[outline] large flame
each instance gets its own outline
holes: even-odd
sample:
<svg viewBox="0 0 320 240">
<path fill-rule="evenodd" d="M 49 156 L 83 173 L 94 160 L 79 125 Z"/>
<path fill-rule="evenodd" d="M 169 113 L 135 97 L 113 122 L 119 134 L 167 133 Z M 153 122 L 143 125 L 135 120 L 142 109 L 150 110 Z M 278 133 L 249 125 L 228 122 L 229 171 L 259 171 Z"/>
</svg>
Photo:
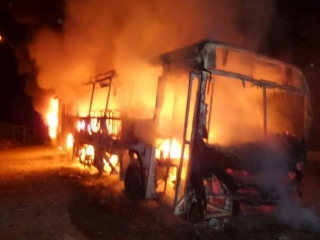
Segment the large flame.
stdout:
<svg viewBox="0 0 320 240">
<path fill-rule="evenodd" d="M 67 136 L 66 142 L 67 150 L 71 150 L 73 148 L 74 140 L 73 136 L 70 132 Z"/>
<path fill-rule="evenodd" d="M 50 102 L 47 115 L 47 122 L 49 131 L 49 135 L 51 139 L 55 139 L 57 137 L 58 119 L 59 106 L 59 102 L 57 98 L 52 98 L 51 97 Z"/>
<path fill-rule="evenodd" d="M 180 159 L 181 153 L 181 144 L 175 139 L 157 139 L 156 144 L 157 148 L 156 149 L 156 158 L 161 159 L 159 158 L 168 159 Z"/>
</svg>

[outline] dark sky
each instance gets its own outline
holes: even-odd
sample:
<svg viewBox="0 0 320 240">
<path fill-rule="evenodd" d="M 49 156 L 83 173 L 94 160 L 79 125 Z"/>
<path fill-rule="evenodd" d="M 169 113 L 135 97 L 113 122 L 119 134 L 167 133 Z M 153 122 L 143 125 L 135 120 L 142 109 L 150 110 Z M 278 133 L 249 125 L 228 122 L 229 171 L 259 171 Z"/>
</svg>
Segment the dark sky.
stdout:
<svg viewBox="0 0 320 240">
<path fill-rule="evenodd" d="M 0 35 L 2 36 L 2 40 L 0 44 L 0 121 L 7 122 L 17 125 L 23 124 L 28 128 L 35 129 L 39 138 L 47 139 L 47 130 L 41 118 L 40 114 L 33 110 L 33 99 L 25 91 L 26 82 L 29 77 L 18 73 L 18 62 L 16 56 L 17 49 L 19 49 L 20 54 L 27 54 L 26 49 L 21 51 L 27 43 L 31 37 L 32 33 L 35 29 L 30 28 L 30 16 L 35 15 L 38 19 L 31 25 L 37 27 L 41 24 L 41 18 L 46 19 L 45 15 L 40 14 L 42 9 L 39 5 L 35 4 L 36 8 L 28 7 L 27 1 L 4 1 L 6 0 L 0 2 Z M 13 8 L 15 2 L 19 2 L 19 7 Z M 22 24 L 16 20 L 16 16 L 18 16 L 23 23 Z M 43 24 L 47 24 L 47 20 L 45 20 Z"/>
<path fill-rule="evenodd" d="M 313 112 L 313 121 L 311 127 L 309 144 L 311 149 L 312 148 L 320 149 L 320 143 L 319 137 L 320 133 L 320 126 L 319 122 L 320 118 L 320 100 L 319 96 L 320 82 L 320 14 L 320 1 L 314 0 L 305 1 L 299 0 L 295 0 L 291 1 L 278 1 L 278 6 L 277 13 L 270 36 L 270 46 L 272 46 L 271 56 L 278 58 L 296 65 L 302 69 L 306 77 L 310 89 L 311 99 L 311 104 Z"/>
<path fill-rule="evenodd" d="M 296 65 L 302 69 L 306 76 L 310 87 L 312 106 L 314 114 L 314 118 L 311 130 L 310 145 L 313 148 L 320 148 L 320 140 L 317 139 L 320 132 L 320 124 L 318 124 L 320 117 L 320 104 L 318 90 L 320 87 L 320 18 L 320 0 L 278 0 L 276 3 L 276 9 L 274 18 L 267 35 L 267 47 L 261 46 L 260 50 L 265 54 Z M 25 100 L 21 100 L 22 83 L 26 80 L 27 76 L 19 76 L 15 70 L 18 66 L 13 54 L 12 48 L 16 48 L 20 46 L 26 45 L 36 31 L 41 28 L 46 27 L 59 30 L 64 17 L 63 10 L 63 0 L 1 0 L 0 5 L 0 33 L 9 39 L 7 46 L 0 46 L 1 55 L 0 60 L 0 68 L 4 69 L 8 72 L 1 71 L 0 80 L 0 90 L 2 93 L 0 97 L 0 101 L 5 102 L 0 110 L 0 120 L 11 120 L 17 117 L 13 117 L 10 119 L 6 116 L 8 111 L 8 105 L 18 102 L 23 102 L 32 101 L 26 96 L 24 96 Z M 16 79 L 8 83 L 7 79 Z M 11 100 L 6 101 L 2 98 L 10 98 Z"/>
</svg>

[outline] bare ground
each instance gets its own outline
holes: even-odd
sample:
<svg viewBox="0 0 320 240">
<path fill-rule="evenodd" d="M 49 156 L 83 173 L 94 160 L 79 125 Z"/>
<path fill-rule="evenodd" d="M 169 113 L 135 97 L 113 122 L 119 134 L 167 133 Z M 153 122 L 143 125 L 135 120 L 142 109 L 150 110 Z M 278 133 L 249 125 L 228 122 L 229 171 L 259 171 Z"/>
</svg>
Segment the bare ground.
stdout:
<svg viewBox="0 0 320 240">
<path fill-rule="evenodd" d="M 229 223 L 225 225 L 223 230 L 216 230 L 204 224 L 194 225 L 187 223 L 175 215 L 163 205 L 160 198 L 152 200 L 131 200 L 123 193 L 123 184 L 116 176 L 104 175 L 98 178 L 94 171 L 87 171 L 67 157 L 65 152 L 54 148 L 42 146 L 43 147 L 23 148 L 1 151 L 0 155 L 0 239 L 8 240 L 15 239 L 60 239 L 64 240 L 107 239 L 238 239 L 266 240 L 277 239 L 281 240 L 320 239 L 317 211 L 320 209 L 320 153 L 309 153 L 311 159 L 308 166 L 303 190 L 304 200 L 303 205 L 289 204 L 290 208 L 284 208 L 288 214 L 289 218 L 280 219 L 273 215 L 246 215 L 240 214 L 231 219 Z"/>
</svg>

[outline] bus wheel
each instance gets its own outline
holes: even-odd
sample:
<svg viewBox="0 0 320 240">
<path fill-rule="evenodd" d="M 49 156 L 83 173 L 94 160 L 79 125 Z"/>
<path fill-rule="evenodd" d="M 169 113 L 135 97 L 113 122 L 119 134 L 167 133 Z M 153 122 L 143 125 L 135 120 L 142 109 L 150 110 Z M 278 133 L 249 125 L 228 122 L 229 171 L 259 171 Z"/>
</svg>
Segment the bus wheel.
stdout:
<svg viewBox="0 0 320 240">
<path fill-rule="evenodd" d="M 136 198 L 143 198 L 144 192 L 144 186 L 143 181 L 141 168 L 135 164 L 130 164 L 126 172 L 124 184 L 125 184 L 125 190 L 127 194 L 131 197 Z"/>
<path fill-rule="evenodd" d="M 194 194 L 192 194 L 189 198 L 189 204 L 188 202 L 189 208 L 187 213 L 188 221 L 189 222 L 194 224 L 195 223 L 197 223 L 202 222 L 204 219 L 204 213 L 202 208 L 198 203 Z"/>
</svg>

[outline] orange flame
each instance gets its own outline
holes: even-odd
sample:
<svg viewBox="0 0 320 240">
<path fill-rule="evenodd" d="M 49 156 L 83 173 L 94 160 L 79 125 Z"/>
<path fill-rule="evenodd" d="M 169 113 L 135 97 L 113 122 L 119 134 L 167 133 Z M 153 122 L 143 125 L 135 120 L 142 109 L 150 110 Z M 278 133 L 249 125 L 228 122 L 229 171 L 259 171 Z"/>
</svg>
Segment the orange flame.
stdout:
<svg viewBox="0 0 320 240">
<path fill-rule="evenodd" d="M 78 124 L 77 125 L 78 131 L 85 130 L 85 122 L 83 119 L 82 121 L 78 121 Z"/>
<path fill-rule="evenodd" d="M 51 98 L 48 112 L 47 117 L 47 122 L 49 129 L 49 135 L 51 139 L 53 139 L 57 137 L 58 118 L 58 116 L 59 102 L 57 98 Z"/>
<path fill-rule="evenodd" d="M 72 134 L 70 132 L 67 136 L 66 142 L 67 150 L 68 150 L 72 149 L 73 145 L 73 143 L 74 139 Z"/>
<path fill-rule="evenodd" d="M 156 152 L 156 158 L 161 158 L 161 154 L 166 160 L 166 158 L 175 159 L 179 159 L 181 155 L 181 145 L 177 140 L 173 139 L 164 139 L 166 140 L 161 139 L 157 139 L 156 143 L 157 147 Z"/>
<path fill-rule="evenodd" d="M 113 154 L 111 155 L 109 160 L 112 165 L 117 168 L 118 160 L 119 162 L 119 157 L 117 155 Z M 105 171 L 107 172 L 111 172 L 112 170 L 112 169 L 106 159 L 104 159 L 105 166 L 104 167 Z"/>
</svg>

